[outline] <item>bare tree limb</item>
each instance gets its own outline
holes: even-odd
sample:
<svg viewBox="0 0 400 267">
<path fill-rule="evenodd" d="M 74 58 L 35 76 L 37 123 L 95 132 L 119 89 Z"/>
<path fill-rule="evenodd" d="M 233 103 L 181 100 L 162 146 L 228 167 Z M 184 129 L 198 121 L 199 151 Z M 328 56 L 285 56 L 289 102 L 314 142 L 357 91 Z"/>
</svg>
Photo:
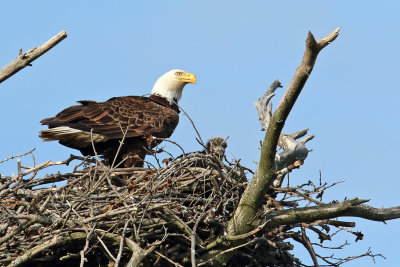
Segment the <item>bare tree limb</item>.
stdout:
<svg viewBox="0 0 400 267">
<path fill-rule="evenodd" d="M 389 208 L 383 208 L 379 209 L 366 205 L 361 204 L 369 201 L 356 198 L 354 199 L 346 200 L 342 202 L 322 205 L 318 206 L 302 208 L 297 208 L 286 210 L 279 210 L 266 212 L 264 220 L 268 220 L 265 227 L 271 228 L 283 225 L 291 225 L 299 223 L 310 223 L 322 220 L 326 220 L 339 217 L 356 217 L 376 221 L 385 221 L 400 218 L 400 206 Z M 338 222 L 336 226 L 347 225 L 351 227 L 355 227 L 354 223 L 350 223 Z M 257 226 L 261 223 L 254 221 L 253 226 Z M 335 225 L 335 223 L 331 220 L 330 224 Z"/>
<path fill-rule="evenodd" d="M 4 81 L 19 71 L 27 66 L 30 66 L 31 62 L 32 62 L 39 57 L 48 51 L 60 42 L 67 37 L 66 31 L 62 31 L 56 35 L 41 46 L 37 47 L 34 47 L 28 51 L 19 55 L 16 59 L 11 62 L 0 70 L 0 83 Z"/>
<path fill-rule="evenodd" d="M 366 205 L 360 205 L 358 206 L 352 207 L 345 211 L 341 216 L 359 217 L 362 218 L 375 221 L 384 221 L 389 220 L 396 219 L 400 218 L 400 206 L 389 208 L 376 208 Z"/>
<path fill-rule="evenodd" d="M 250 182 L 243 195 L 228 228 L 228 232 L 233 235 L 242 234 L 250 231 L 248 222 L 249 218 L 254 218 L 261 207 L 264 196 L 267 190 L 272 184 L 276 177 L 276 171 L 275 160 L 276 150 L 281 131 L 288 116 L 297 98 L 311 73 L 317 57 L 320 51 L 337 37 L 340 29 L 338 28 L 330 34 L 317 42 L 310 31 L 306 41 L 306 48 L 303 59 L 294 76 L 279 105 L 271 118 L 270 124 L 267 130 L 261 150 L 260 161 L 256 173 Z"/>
<path fill-rule="evenodd" d="M 300 208 L 296 208 L 288 210 L 283 210 L 266 212 L 265 219 L 269 219 L 269 223 L 267 223 L 266 227 L 274 227 L 282 225 L 294 224 L 306 222 L 307 223 L 313 222 L 319 220 L 330 219 L 342 216 L 347 216 L 344 214 L 347 214 L 351 208 L 359 205 L 368 201 L 368 200 L 356 199 L 352 199 L 337 203 L 321 205 L 312 207 Z"/>
</svg>

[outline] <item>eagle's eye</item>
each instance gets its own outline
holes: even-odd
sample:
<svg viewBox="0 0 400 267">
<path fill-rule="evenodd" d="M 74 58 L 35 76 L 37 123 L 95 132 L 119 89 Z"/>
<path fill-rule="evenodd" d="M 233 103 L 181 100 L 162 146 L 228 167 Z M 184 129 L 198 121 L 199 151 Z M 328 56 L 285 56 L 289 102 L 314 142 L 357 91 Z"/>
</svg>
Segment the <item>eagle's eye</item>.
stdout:
<svg viewBox="0 0 400 267">
<path fill-rule="evenodd" d="M 176 72 L 175 75 L 178 76 L 182 75 L 182 72 Z"/>
</svg>

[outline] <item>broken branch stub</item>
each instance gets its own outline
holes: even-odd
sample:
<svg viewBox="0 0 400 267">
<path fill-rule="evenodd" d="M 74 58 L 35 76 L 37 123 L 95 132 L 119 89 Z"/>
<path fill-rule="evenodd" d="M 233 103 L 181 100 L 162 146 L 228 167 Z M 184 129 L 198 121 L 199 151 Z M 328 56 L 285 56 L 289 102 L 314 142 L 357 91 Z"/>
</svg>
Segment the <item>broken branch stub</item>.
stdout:
<svg viewBox="0 0 400 267">
<path fill-rule="evenodd" d="M 264 131 L 267 129 L 272 115 L 271 110 L 272 112 L 272 103 L 270 103 L 270 101 L 275 94 L 276 89 L 281 88 L 283 87 L 279 81 L 280 80 L 275 80 L 266 91 L 263 97 L 258 99 L 255 103 L 259 116 L 259 118 L 262 128 L 261 130 Z"/>
<path fill-rule="evenodd" d="M 291 134 L 281 134 L 278 141 L 278 144 L 284 151 L 276 155 L 275 160 L 275 166 L 277 171 L 278 171 L 293 164 L 297 161 L 299 161 L 301 165 L 306 158 L 309 151 L 304 144 L 315 136 L 309 135 L 304 140 L 297 141 L 297 139 L 306 135 L 309 129 L 307 129 Z M 268 129 L 270 121 L 272 114 L 272 105 L 271 100 L 275 94 L 274 93 L 276 89 L 282 86 L 279 80 L 275 80 L 271 85 L 266 91 L 264 95 L 259 100 L 254 103 L 257 109 L 262 130 L 263 131 Z"/>
</svg>

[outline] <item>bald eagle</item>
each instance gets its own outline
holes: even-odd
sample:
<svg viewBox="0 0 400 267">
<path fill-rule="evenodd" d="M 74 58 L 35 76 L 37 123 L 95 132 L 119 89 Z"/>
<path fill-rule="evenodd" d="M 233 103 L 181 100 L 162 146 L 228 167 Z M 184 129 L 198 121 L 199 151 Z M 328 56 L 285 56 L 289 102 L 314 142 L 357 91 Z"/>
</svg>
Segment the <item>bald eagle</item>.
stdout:
<svg viewBox="0 0 400 267">
<path fill-rule="evenodd" d="M 196 75 L 180 70 L 171 70 L 160 77 L 154 85 L 150 96 L 132 96 L 114 97 L 104 102 L 99 102 L 87 100 L 78 101 L 79 105 L 74 105 L 63 110 L 54 117 L 43 119 L 40 124 L 47 125 L 49 129 L 40 131 L 39 137 L 46 141 L 56 141 L 65 146 L 79 150 L 85 156 L 95 156 L 94 150 L 103 157 L 105 164 L 110 165 L 114 162 L 118 163 L 124 160 L 123 167 L 143 167 L 143 161 L 149 150 L 159 144 L 162 140 L 156 139 L 148 143 L 149 137 L 166 138 L 171 136 L 179 121 L 179 111 L 177 102 L 181 97 L 183 88 L 187 83 L 196 83 Z M 123 144 L 119 150 L 121 140 L 123 140 Z"/>
</svg>

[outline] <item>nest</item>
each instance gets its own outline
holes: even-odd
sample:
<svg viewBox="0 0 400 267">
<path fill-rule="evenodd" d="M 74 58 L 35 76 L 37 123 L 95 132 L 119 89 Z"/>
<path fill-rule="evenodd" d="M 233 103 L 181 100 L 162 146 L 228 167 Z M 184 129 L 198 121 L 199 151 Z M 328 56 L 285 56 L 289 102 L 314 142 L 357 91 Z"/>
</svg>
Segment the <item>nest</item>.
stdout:
<svg viewBox="0 0 400 267">
<path fill-rule="evenodd" d="M 85 159 L 75 167 L 72 173 L 48 175 L 37 179 L 38 171 L 52 165 L 67 164 L 78 157 L 71 156 L 68 160 L 56 163 L 49 162 L 22 171 L 20 161 L 18 176 L 10 177 L 2 176 L 1 201 L 0 245 L 3 252 L 0 256 L 0 265 L 25 266 L 34 264 L 38 266 L 75 266 L 84 264 L 88 266 L 102 266 L 118 264 L 132 266 L 191 266 L 191 261 L 197 258 L 197 266 L 207 266 L 207 262 L 198 261 L 213 245 L 217 238 L 224 235 L 227 224 L 233 213 L 247 184 L 246 171 L 240 164 L 224 163 L 214 155 L 203 153 L 192 153 L 173 160 L 164 161 L 165 167 L 153 168 L 110 169 L 98 164 L 94 164 Z M 294 266 L 294 259 L 286 250 L 272 245 L 273 236 L 266 238 L 254 236 L 254 240 L 241 247 L 227 266 Z M 67 180 L 66 185 L 56 186 L 53 182 Z"/>
</svg>

